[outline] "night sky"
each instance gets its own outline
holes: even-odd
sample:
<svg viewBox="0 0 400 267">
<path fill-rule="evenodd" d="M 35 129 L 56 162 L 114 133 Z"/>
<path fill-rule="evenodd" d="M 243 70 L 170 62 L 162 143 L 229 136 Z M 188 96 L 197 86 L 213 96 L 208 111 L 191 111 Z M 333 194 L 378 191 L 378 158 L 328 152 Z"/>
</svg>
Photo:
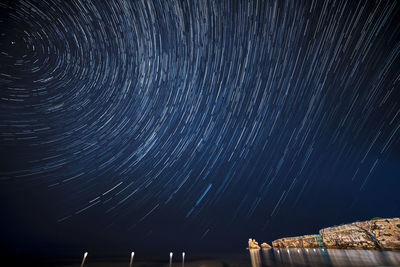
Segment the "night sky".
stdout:
<svg viewBox="0 0 400 267">
<path fill-rule="evenodd" d="M 4 1 L 0 2 L 0 137 L 1 167 L 0 174 L 1 250 L 11 254 L 79 256 L 85 251 L 97 255 L 118 255 L 176 251 L 234 251 L 245 249 L 248 237 L 269 242 L 280 237 L 316 233 L 323 227 L 375 217 L 395 217 L 400 215 L 400 6 L 397 1 L 163 1 L 129 0 L 98 1 L 70 0 Z"/>
</svg>

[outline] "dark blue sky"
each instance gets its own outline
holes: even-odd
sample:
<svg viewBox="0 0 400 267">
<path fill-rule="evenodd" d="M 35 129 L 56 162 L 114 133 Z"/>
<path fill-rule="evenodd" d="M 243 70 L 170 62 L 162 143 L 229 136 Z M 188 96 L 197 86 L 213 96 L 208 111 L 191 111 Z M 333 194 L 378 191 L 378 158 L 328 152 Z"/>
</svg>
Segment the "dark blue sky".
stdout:
<svg viewBox="0 0 400 267">
<path fill-rule="evenodd" d="M 315 233 L 322 227 L 374 217 L 394 217 L 400 215 L 400 22 L 400 5 L 393 1 L 62 1 L 2 1 L 0 27 L 0 146 L 1 156 L 0 203 L 2 236 L 1 245 L 8 252 L 40 254 L 75 255 L 84 250 L 96 251 L 97 255 L 121 255 L 134 250 L 140 252 L 180 250 L 195 251 L 231 251 L 243 249 L 249 237 L 269 242 L 278 237 Z"/>
</svg>

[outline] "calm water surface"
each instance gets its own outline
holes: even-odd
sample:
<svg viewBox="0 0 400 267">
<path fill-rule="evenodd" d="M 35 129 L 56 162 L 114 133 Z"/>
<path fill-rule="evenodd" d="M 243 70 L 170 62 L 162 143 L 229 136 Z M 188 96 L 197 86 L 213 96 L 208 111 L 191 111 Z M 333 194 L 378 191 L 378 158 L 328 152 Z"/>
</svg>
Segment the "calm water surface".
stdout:
<svg viewBox="0 0 400 267">
<path fill-rule="evenodd" d="M 250 251 L 251 265 L 252 267 L 273 266 L 400 266 L 400 252 L 365 250 L 349 250 L 327 249 L 294 249 L 272 249 L 256 251 Z"/>
<path fill-rule="evenodd" d="M 365 250 L 347 250 L 325 249 L 264 249 L 260 250 L 245 251 L 240 253 L 225 255 L 191 255 L 187 252 L 184 264 L 179 256 L 174 257 L 172 264 L 169 264 L 169 258 L 151 261 L 138 258 L 134 260 L 132 267 L 196 267 L 254 267 L 277 266 L 373 266 L 400 266 L 400 252 Z M 85 267 L 104 267 L 108 266 L 112 267 L 129 266 L 129 259 L 124 260 L 120 259 L 112 261 L 106 260 L 92 260 L 88 257 Z M 80 263 L 66 264 L 59 266 L 80 266 Z"/>
</svg>

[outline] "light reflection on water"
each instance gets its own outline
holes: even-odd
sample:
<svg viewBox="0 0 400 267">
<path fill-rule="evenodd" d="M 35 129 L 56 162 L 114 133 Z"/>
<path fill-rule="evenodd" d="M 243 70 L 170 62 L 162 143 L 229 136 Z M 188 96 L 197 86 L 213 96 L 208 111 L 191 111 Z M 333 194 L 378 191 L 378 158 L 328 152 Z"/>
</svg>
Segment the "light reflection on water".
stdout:
<svg viewBox="0 0 400 267">
<path fill-rule="evenodd" d="M 272 249 L 250 250 L 251 263 L 252 267 L 277 266 L 400 266 L 400 252 L 368 250 L 351 250 L 329 249 L 305 249 L 292 248 L 288 249 Z"/>
</svg>

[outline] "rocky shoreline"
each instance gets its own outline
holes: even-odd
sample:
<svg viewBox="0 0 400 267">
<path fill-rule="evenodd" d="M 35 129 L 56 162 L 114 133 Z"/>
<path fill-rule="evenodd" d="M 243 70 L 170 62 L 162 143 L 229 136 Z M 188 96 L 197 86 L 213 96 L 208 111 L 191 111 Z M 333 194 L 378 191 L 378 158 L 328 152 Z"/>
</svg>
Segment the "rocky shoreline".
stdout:
<svg viewBox="0 0 400 267">
<path fill-rule="evenodd" d="M 357 222 L 321 229 L 318 234 L 284 238 L 278 239 L 272 242 L 272 246 L 275 248 L 322 248 L 345 249 L 369 249 L 392 250 L 400 250 L 400 218 L 382 219 L 384 218 L 376 218 L 361 222 Z M 249 249 L 257 249 L 258 243 L 256 247 L 254 244 L 255 240 L 251 242 L 249 240 Z"/>
</svg>

